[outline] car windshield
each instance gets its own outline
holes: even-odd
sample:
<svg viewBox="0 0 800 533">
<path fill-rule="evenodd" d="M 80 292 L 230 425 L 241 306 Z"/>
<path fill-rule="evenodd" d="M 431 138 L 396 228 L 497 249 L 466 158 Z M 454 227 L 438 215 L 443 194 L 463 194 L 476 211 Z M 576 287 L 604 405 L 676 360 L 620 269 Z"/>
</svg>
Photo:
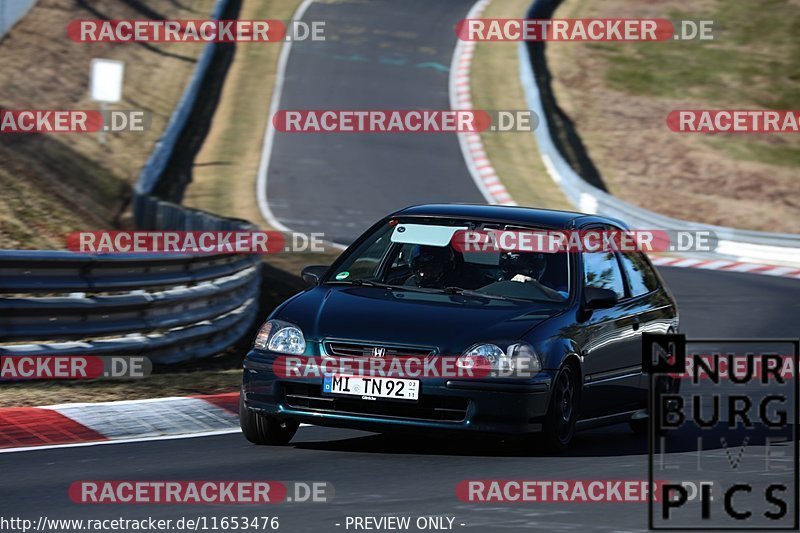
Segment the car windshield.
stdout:
<svg viewBox="0 0 800 533">
<path fill-rule="evenodd" d="M 374 230 L 366 239 L 346 254 L 343 260 L 327 278 L 326 283 L 385 286 L 478 297 L 557 302 L 567 301 L 570 293 L 569 254 L 561 252 L 547 253 L 499 247 L 497 243 L 465 244 L 464 234 L 487 235 L 492 232 L 509 230 L 532 231 L 537 229 L 474 221 L 425 221 L 392 219 Z"/>
</svg>

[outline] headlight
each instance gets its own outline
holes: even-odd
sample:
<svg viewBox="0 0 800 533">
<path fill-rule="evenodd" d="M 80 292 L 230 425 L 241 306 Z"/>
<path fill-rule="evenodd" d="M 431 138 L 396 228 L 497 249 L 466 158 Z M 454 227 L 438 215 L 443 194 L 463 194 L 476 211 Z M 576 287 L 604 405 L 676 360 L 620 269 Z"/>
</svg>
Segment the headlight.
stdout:
<svg viewBox="0 0 800 533">
<path fill-rule="evenodd" d="M 254 348 L 262 350 L 297 355 L 305 353 L 306 344 L 302 331 L 295 325 L 285 322 L 277 320 L 269 320 L 263 324 L 258 333 L 254 342 Z"/>
<path fill-rule="evenodd" d="M 509 376 L 530 377 L 541 371 L 542 367 L 541 360 L 529 343 L 513 343 L 504 350 L 495 344 L 480 344 L 472 347 L 459 357 L 456 364 L 462 368 L 489 369 L 494 376 Z"/>
</svg>

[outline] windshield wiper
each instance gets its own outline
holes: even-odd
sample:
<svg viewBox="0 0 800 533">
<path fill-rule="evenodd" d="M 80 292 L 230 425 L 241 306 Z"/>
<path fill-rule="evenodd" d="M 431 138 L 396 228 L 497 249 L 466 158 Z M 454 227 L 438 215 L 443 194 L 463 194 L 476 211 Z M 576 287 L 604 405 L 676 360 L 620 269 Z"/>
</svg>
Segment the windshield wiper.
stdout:
<svg viewBox="0 0 800 533">
<path fill-rule="evenodd" d="M 414 292 L 430 293 L 442 293 L 450 295 L 456 295 L 478 297 L 501 300 L 528 301 L 528 299 L 522 298 L 509 297 L 500 295 L 484 293 L 479 291 L 452 286 L 441 289 L 430 287 L 423 287 L 400 285 L 393 285 L 371 280 L 357 279 L 352 280 L 336 280 L 328 282 L 333 283 L 346 285 L 385 288 L 392 290 L 402 290 Z"/>
<path fill-rule="evenodd" d="M 402 290 L 419 291 L 430 292 L 426 290 L 412 286 L 393 285 L 377 281 L 361 279 L 356 279 L 352 280 L 335 280 L 328 283 L 333 283 L 356 286 L 364 286 L 369 287 L 384 288 L 392 290 L 398 289 Z"/>
<path fill-rule="evenodd" d="M 410 285 L 394 285 L 370 280 L 358 279 L 353 280 L 336 280 L 328 282 L 333 283 L 346 285 L 385 288 L 392 290 L 398 290 L 431 294 L 439 294 L 443 292 L 442 289 L 421 287 Z"/>
<path fill-rule="evenodd" d="M 364 286 L 384 288 L 396 288 L 396 286 L 391 285 L 380 282 L 370 280 L 358 279 L 352 280 L 336 280 L 328 281 L 327 283 L 341 284 L 345 285 Z"/>
<path fill-rule="evenodd" d="M 381 282 L 372 281 L 372 280 L 357 279 L 350 282 L 354 285 L 360 286 L 381 287 L 390 287 L 392 286 Z"/>
<path fill-rule="evenodd" d="M 502 300 L 525 300 L 520 298 L 516 298 L 493 294 L 486 293 L 475 290 L 466 289 L 458 287 L 450 286 L 441 290 L 446 294 L 479 297 Z"/>
</svg>

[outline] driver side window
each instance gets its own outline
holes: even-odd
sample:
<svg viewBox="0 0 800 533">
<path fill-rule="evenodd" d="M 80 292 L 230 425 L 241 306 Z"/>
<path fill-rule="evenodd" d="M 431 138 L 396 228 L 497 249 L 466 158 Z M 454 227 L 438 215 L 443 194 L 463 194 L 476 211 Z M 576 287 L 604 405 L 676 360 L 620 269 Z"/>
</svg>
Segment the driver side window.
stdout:
<svg viewBox="0 0 800 533">
<path fill-rule="evenodd" d="M 411 254 L 415 245 L 413 244 L 403 244 L 399 250 L 391 265 L 390 269 L 394 269 L 402 267 L 409 267 Z"/>
<path fill-rule="evenodd" d="M 619 299 L 623 299 L 625 296 L 624 286 L 619 264 L 613 252 L 609 251 L 601 252 L 588 252 L 583 254 L 584 278 L 584 285 L 605 289 L 609 289 L 614 291 Z"/>
<path fill-rule="evenodd" d="M 386 241 L 389 237 L 385 235 L 380 237 L 363 251 L 354 262 L 347 267 L 343 267 L 340 271 L 344 270 L 349 272 L 349 279 L 367 279 L 375 277 L 382 258 L 386 250 Z"/>
<path fill-rule="evenodd" d="M 410 263 L 411 255 L 415 244 L 404 244 L 397 250 L 397 254 L 391 263 L 385 277 L 385 282 L 391 284 L 402 285 L 406 283 L 412 274 Z"/>
</svg>

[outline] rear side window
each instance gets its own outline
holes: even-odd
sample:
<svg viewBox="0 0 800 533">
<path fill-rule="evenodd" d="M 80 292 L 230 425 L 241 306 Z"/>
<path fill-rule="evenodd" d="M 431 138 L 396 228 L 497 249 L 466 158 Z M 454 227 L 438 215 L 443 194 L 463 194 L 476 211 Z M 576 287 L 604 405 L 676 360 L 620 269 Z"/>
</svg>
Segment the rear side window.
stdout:
<svg viewBox="0 0 800 533">
<path fill-rule="evenodd" d="M 625 297 L 624 285 L 619 264 L 613 252 L 589 252 L 583 254 L 584 274 L 584 284 L 587 286 L 613 290 L 617 295 L 620 300 Z"/>
<path fill-rule="evenodd" d="M 639 251 L 619 254 L 629 285 L 631 296 L 637 296 L 648 293 L 658 288 L 658 279 L 655 273 L 643 255 Z"/>
</svg>

